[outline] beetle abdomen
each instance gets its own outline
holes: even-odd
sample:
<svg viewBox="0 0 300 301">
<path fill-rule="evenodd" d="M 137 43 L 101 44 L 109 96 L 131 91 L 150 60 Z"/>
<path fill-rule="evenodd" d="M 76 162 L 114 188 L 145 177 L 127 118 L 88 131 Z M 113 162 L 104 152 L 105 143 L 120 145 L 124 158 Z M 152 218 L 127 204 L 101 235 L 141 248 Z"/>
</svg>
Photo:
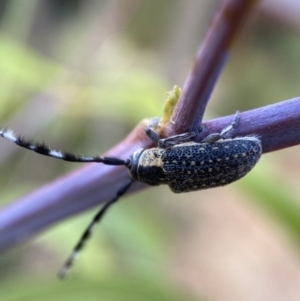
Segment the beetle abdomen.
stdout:
<svg viewBox="0 0 300 301">
<path fill-rule="evenodd" d="M 213 143 L 198 143 L 192 142 L 181 144 L 165 150 L 161 157 L 163 169 L 165 173 L 166 180 L 172 191 L 176 193 L 193 191 L 221 186 L 228 184 L 239 179 L 249 172 L 254 167 L 261 155 L 261 144 L 260 140 L 253 136 L 246 137 L 220 140 Z"/>
</svg>

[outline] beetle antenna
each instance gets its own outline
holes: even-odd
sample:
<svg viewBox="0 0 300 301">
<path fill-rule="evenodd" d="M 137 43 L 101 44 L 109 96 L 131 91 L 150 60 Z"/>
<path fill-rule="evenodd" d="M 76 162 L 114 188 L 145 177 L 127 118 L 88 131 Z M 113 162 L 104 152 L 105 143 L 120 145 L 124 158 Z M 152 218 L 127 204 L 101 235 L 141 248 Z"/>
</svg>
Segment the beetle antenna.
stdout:
<svg viewBox="0 0 300 301">
<path fill-rule="evenodd" d="M 68 271 L 69 271 L 78 255 L 78 254 L 83 248 L 86 242 L 90 237 L 95 224 L 99 223 L 110 206 L 118 201 L 118 199 L 126 193 L 134 181 L 132 180 L 131 180 L 124 185 L 124 186 L 119 189 L 116 195 L 113 199 L 109 201 L 99 210 L 90 223 L 83 233 L 78 242 L 75 246 L 72 252 L 67 259 L 65 263 L 60 270 L 58 274 L 59 279 L 64 279 Z"/>
<path fill-rule="evenodd" d="M 129 159 L 125 160 L 113 157 L 88 156 L 83 156 L 57 150 L 48 147 L 45 143 L 35 142 L 17 135 L 10 129 L 0 129 L 0 136 L 5 139 L 11 141 L 19 146 L 43 155 L 63 160 L 71 162 L 80 162 L 84 163 L 89 162 L 95 162 L 102 163 L 108 165 L 123 165 L 127 166 L 131 163 Z"/>
</svg>

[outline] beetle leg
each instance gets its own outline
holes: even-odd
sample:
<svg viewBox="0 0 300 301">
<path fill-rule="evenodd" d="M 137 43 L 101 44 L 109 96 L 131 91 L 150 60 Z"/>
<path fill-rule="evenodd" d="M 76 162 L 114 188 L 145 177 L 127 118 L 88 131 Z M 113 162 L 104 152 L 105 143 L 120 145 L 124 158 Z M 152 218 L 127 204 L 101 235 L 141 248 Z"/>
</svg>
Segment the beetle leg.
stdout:
<svg viewBox="0 0 300 301">
<path fill-rule="evenodd" d="M 159 118 L 157 117 L 155 117 L 146 125 L 144 129 L 145 133 L 149 139 L 157 143 L 160 139 L 158 133 L 157 134 L 156 130 L 159 126 Z"/>
<path fill-rule="evenodd" d="M 213 143 L 221 139 L 223 139 L 229 136 L 229 133 L 233 131 L 238 125 L 240 119 L 239 115 L 239 111 L 237 111 L 233 120 L 231 124 L 230 124 L 219 133 L 213 133 L 209 135 L 200 142 L 203 143 Z"/>
<path fill-rule="evenodd" d="M 148 126 L 146 126 L 144 130 L 145 130 L 145 133 L 149 139 L 157 143 L 160 141 L 159 135 L 158 135 L 156 131 Z"/>
<path fill-rule="evenodd" d="M 192 141 L 192 139 L 200 133 L 201 133 L 203 129 L 204 128 L 200 127 L 198 129 L 194 131 L 181 134 L 172 136 L 164 139 L 160 139 L 158 142 L 158 147 L 161 148 L 168 148 L 173 146 L 176 145 L 187 142 Z"/>
<path fill-rule="evenodd" d="M 240 118 L 239 113 L 239 111 L 237 111 L 231 124 L 226 127 L 226 128 L 222 130 L 220 134 L 222 138 L 226 138 L 224 137 L 229 135 L 228 134 L 233 130 L 237 128 Z"/>
</svg>

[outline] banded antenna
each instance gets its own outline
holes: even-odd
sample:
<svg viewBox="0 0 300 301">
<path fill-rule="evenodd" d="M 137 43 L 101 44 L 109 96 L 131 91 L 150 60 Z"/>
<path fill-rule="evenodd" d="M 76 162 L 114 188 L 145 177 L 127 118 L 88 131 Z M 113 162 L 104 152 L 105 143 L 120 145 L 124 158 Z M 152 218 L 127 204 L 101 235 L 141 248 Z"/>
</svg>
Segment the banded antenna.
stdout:
<svg viewBox="0 0 300 301">
<path fill-rule="evenodd" d="M 36 142 L 22 137 L 15 134 L 13 130 L 7 129 L 0 129 L 0 137 L 14 143 L 19 146 L 35 152 L 42 155 L 47 156 L 66 161 L 73 162 L 85 163 L 89 162 L 102 163 L 106 165 L 112 165 L 114 166 L 123 165 L 129 168 L 131 163 L 130 159 L 123 160 L 118 158 L 112 157 L 88 156 L 77 155 L 71 153 L 53 149 L 48 146 L 44 143 Z M 120 197 L 124 195 L 128 190 L 134 181 L 132 179 L 123 186 L 118 190 L 115 197 L 109 201 L 105 203 L 103 207 L 99 210 L 83 233 L 80 238 L 78 242 L 64 264 L 60 270 L 58 274 L 59 278 L 63 279 L 73 264 L 78 254 L 83 248 L 86 242 L 90 237 L 95 224 L 99 223 L 110 206 L 118 201 Z"/>
</svg>

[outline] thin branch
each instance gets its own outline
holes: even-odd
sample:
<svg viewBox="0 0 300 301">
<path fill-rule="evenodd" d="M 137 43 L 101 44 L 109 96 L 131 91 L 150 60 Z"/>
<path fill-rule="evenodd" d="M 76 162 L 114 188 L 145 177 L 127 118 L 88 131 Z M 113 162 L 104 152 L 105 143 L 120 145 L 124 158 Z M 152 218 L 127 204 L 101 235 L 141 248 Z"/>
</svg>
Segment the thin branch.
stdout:
<svg viewBox="0 0 300 301">
<path fill-rule="evenodd" d="M 239 125 L 234 134 L 236 136 L 243 136 L 251 134 L 254 134 L 259 136 L 262 142 L 263 153 L 274 151 L 300 144 L 300 96 L 292 99 L 273 104 L 241 113 Z M 197 137 L 199 142 L 206 133 L 219 132 L 231 122 L 233 115 L 212 120 L 205 123 L 207 131 L 204 131 L 201 136 Z"/>
<path fill-rule="evenodd" d="M 0 212 L 0 250 L 5 249 L 28 238 L 39 231 L 61 220 L 95 206 L 99 206 L 104 202 L 114 197 L 116 192 L 128 179 L 128 171 L 123 167 L 115 167 L 98 164 L 90 164 L 50 183 L 31 193 L 20 198 L 4 208 Z M 240 122 L 235 134 L 241 136 L 254 134 L 259 135 L 262 140 L 264 153 L 300 144 L 300 97 L 245 112 L 240 113 Z M 138 125 L 127 137 L 105 155 L 127 158 L 139 147 L 147 148 L 151 146 L 144 133 L 142 125 Z M 205 130 L 199 140 L 204 136 L 214 132 L 218 132 L 232 121 L 233 115 L 204 122 Z M 136 182 L 130 192 L 138 190 L 146 186 Z"/>
<path fill-rule="evenodd" d="M 164 136 L 168 136 L 189 131 L 196 130 L 203 117 L 204 113 L 212 91 L 221 71 L 230 55 L 231 48 L 234 42 L 238 37 L 246 18 L 251 12 L 258 0 L 228 0 L 226 1 L 221 1 L 219 6 L 215 13 L 205 37 L 200 46 L 197 53 L 194 64 L 188 76 L 182 91 L 181 97 L 175 109 L 170 122 L 166 127 Z"/>
<path fill-rule="evenodd" d="M 20 198 L 0 211 L 0 251 L 23 241 L 45 228 L 65 218 L 81 212 L 94 206 L 98 206 L 115 196 L 116 191 L 128 181 L 128 172 L 125 167 L 117 167 L 95 164 L 91 164 L 58 179 Z M 213 20 L 203 45 L 198 52 L 193 69 L 184 87 L 182 96 L 164 133 L 166 135 L 183 132 L 198 127 L 201 122 L 204 111 L 214 84 L 227 57 L 231 44 L 235 40 L 243 22 L 246 16 L 257 1 L 237 0 L 224 1 Z M 236 135 L 241 136 L 255 133 L 261 137 L 263 145 L 263 151 L 267 152 L 295 145 L 300 143 L 300 97 L 283 102 L 241 113 Z M 141 123 L 122 141 L 104 155 L 127 159 L 138 147 L 147 148 L 154 146 L 145 136 Z M 214 132 L 218 132 L 230 123 L 234 116 L 229 116 L 207 122 L 202 137 Z M 146 186 L 136 182 L 130 191 L 138 190 Z M 202 140 L 199 135 L 198 140 Z"/>
</svg>

